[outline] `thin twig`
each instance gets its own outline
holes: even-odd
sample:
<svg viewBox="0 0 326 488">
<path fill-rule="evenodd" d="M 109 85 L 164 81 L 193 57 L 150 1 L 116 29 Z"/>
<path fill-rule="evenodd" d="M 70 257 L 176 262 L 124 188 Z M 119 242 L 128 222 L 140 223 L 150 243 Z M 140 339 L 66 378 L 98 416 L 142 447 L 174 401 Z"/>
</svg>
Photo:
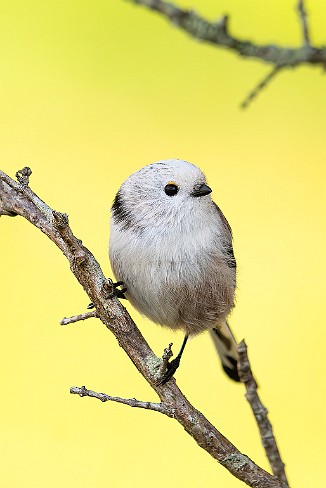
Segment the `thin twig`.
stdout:
<svg viewBox="0 0 326 488">
<path fill-rule="evenodd" d="M 279 72 L 281 68 L 280 66 L 275 66 L 268 74 L 249 94 L 241 104 L 240 106 L 242 109 L 246 109 L 257 96 L 274 78 Z"/>
<path fill-rule="evenodd" d="M 31 176 L 32 172 L 30 168 L 29 167 L 25 167 L 21 170 L 18 170 L 16 173 L 16 177 L 18 182 L 22 184 L 24 186 L 28 186 L 29 182 L 29 177 Z"/>
<path fill-rule="evenodd" d="M 24 187 L 12 179 L 0 170 L 0 215 L 15 213 L 24 217 L 48 236 L 59 248 L 68 260 L 71 270 L 87 294 L 91 302 L 95 305 L 98 316 L 103 323 L 115 336 L 119 344 L 124 350 L 138 370 L 158 395 L 161 401 L 169 411 L 173 412 L 173 416 L 194 439 L 200 447 L 205 450 L 234 476 L 252 487 L 267 488 L 282 488 L 287 486 L 277 478 L 255 464 L 252 460 L 242 453 L 211 424 L 198 410 L 193 407 L 178 387 L 174 378 L 163 385 L 157 384 L 159 370 L 163 360 L 156 357 L 153 352 L 126 310 L 121 304 L 116 297 L 112 297 L 112 286 L 105 277 L 98 263 L 92 254 L 72 232 L 66 215 L 53 210 L 28 187 Z"/>
<path fill-rule="evenodd" d="M 66 325 L 77 322 L 78 321 L 82 321 L 90 318 L 97 317 L 97 313 L 95 309 L 94 311 L 88 312 L 74 316 L 68 318 L 64 317 L 60 322 L 60 325 Z"/>
<path fill-rule="evenodd" d="M 162 356 L 162 362 L 159 374 L 159 376 L 164 375 L 162 374 L 166 371 L 168 363 L 170 359 L 173 355 L 172 348 L 173 343 L 170 343 L 168 347 L 164 349 L 164 352 Z"/>
<path fill-rule="evenodd" d="M 140 401 L 134 398 L 124 398 L 112 396 L 108 395 L 104 393 L 99 393 L 88 389 L 87 390 L 85 386 L 79 387 L 74 386 L 70 388 L 70 394 L 77 394 L 82 397 L 87 396 L 99 399 L 103 402 L 111 401 L 124 404 L 133 407 L 156 411 L 173 418 L 173 412 L 171 411 L 162 403 L 146 402 Z"/>
<path fill-rule="evenodd" d="M 303 39 L 304 43 L 307 47 L 311 45 L 310 38 L 308 22 L 307 16 L 307 12 L 305 7 L 304 0 L 299 0 L 298 3 L 297 7 L 299 14 L 300 22 L 301 20 Z"/>
<path fill-rule="evenodd" d="M 288 485 L 287 478 L 285 472 L 285 466 L 282 460 L 273 431 L 272 426 L 268 418 L 268 411 L 263 405 L 257 392 L 258 387 L 252 372 L 248 357 L 246 344 L 243 339 L 238 346 L 239 361 L 238 362 L 238 370 L 241 382 L 246 386 L 246 398 L 250 405 L 256 419 L 257 424 L 259 428 L 262 443 L 269 461 L 274 475 L 278 477 L 279 480 Z"/>
</svg>

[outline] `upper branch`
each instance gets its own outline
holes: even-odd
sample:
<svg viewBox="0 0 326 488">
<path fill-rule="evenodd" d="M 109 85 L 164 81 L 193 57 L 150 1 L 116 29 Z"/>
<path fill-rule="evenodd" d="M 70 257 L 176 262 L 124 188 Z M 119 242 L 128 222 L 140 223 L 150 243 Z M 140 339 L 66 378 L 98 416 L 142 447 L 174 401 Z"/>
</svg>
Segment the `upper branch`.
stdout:
<svg viewBox="0 0 326 488">
<path fill-rule="evenodd" d="M 195 440 L 198 444 L 236 477 L 252 487 L 269 488 L 278 488 L 287 487 L 277 477 L 273 476 L 255 464 L 252 460 L 242 453 L 227 439 L 197 410 L 192 406 L 180 390 L 173 378 L 164 385 L 157 385 L 162 360 L 156 357 L 128 313 L 120 303 L 116 297 L 112 297 L 112 282 L 106 279 L 97 261 L 88 249 L 74 235 L 69 227 L 67 215 L 54 211 L 35 194 L 27 185 L 27 181 L 15 182 L 0 170 L 0 216 L 17 214 L 22 216 L 45 233 L 61 250 L 69 261 L 71 270 L 88 295 L 95 307 L 98 316 L 103 323 L 115 336 L 120 345 L 143 376 L 157 393 L 166 409 L 184 428 Z"/>
<path fill-rule="evenodd" d="M 234 51 L 243 57 L 255 58 L 281 67 L 294 67 L 304 63 L 325 65 L 326 61 L 326 47 L 315 47 L 310 44 L 308 36 L 304 45 L 298 48 L 294 48 L 284 47 L 272 44 L 264 45 L 256 44 L 248 40 L 242 40 L 232 35 L 229 31 L 227 16 L 222 17 L 218 22 L 210 22 L 195 12 L 191 10 L 182 9 L 171 3 L 161 0 L 128 0 L 134 3 L 142 5 L 161 14 L 169 20 L 175 25 L 189 34 L 193 37 Z M 306 18 L 302 15 L 302 19 Z"/>
</svg>

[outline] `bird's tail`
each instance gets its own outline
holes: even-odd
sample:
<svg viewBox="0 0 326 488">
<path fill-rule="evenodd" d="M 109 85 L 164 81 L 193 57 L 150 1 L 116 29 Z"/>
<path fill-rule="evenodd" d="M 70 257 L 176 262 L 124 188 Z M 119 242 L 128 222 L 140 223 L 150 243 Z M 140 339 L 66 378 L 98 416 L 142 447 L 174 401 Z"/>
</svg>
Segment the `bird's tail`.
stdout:
<svg viewBox="0 0 326 488">
<path fill-rule="evenodd" d="M 237 343 L 229 326 L 226 320 L 218 326 L 214 327 L 210 332 L 222 363 L 222 367 L 228 376 L 235 381 L 240 381 L 237 368 L 238 355 L 237 350 Z"/>
</svg>

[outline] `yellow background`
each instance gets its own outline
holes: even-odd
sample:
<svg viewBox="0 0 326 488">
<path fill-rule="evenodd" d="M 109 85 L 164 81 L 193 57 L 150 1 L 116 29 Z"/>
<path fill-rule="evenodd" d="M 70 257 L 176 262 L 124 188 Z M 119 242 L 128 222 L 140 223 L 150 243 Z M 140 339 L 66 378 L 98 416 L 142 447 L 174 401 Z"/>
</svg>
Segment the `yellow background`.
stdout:
<svg viewBox="0 0 326 488">
<path fill-rule="evenodd" d="M 307 67 L 282 72 L 246 112 L 238 110 L 239 103 L 270 68 L 258 61 L 242 59 L 232 53 L 195 41 L 151 12 L 122 0 L 62 1 L 0 0 L 0 168 L 12 176 L 25 165 L 32 167 L 31 187 L 56 210 L 68 213 L 73 231 L 96 256 L 107 275 L 111 275 L 107 254 L 109 207 L 120 184 L 130 173 L 155 160 L 176 157 L 198 164 L 207 175 L 215 198 L 233 227 L 238 270 L 237 306 L 230 320 L 238 339 L 246 338 L 252 363 L 286 463 L 291 487 L 324 487 L 325 421 L 325 285 L 325 148 L 326 87 L 323 69 Z M 102 324 L 97 319 L 61 328 L 60 318 L 84 311 L 89 300 L 72 275 L 63 256 L 47 238 L 22 218 L 0 218 L 1 295 L 0 480 L 3 488 L 79 487 L 106 486 L 116 487 L 215 486 L 230 488 L 241 484 L 198 447 L 176 422 L 159 414 L 69 394 L 70 385 L 81 385 L 110 394 L 156 401 L 156 397 Z M 234 384 L 223 375 L 208 334 L 204 334 L 189 343 L 177 379 L 186 396 L 241 450 L 268 470 L 256 428 L 241 385 Z M 192 7 L 213 20 L 229 12 L 231 32 L 245 39 L 299 46 L 301 33 L 293 1 L 210 1 L 182 1 L 182 5 Z M 176 351 L 183 338 L 146 321 L 127 305 L 157 355 L 173 339 Z M 325 44 L 326 8 L 323 1 L 308 1 L 313 42 Z"/>
</svg>

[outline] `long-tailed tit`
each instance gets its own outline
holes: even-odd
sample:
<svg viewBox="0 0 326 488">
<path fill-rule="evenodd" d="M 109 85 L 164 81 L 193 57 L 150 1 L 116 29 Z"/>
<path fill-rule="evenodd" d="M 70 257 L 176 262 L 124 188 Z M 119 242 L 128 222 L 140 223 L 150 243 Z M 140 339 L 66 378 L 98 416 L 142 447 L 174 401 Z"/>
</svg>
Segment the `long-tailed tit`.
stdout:
<svg viewBox="0 0 326 488">
<path fill-rule="evenodd" d="M 112 207 L 111 230 L 109 252 L 112 268 L 116 278 L 126 286 L 126 296 L 135 308 L 154 322 L 163 326 L 184 331 L 185 337 L 182 347 L 177 357 L 169 363 L 168 368 L 161 380 L 161 384 L 169 380 L 177 368 L 188 337 L 209 329 L 226 372 L 234 380 L 239 381 L 237 369 L 237 345 L 226 319 L 234 305 L 234 296 L 236 285 L 236 263 L 233 252 L 231 229 L 221 210 L 211 199 L 211 188 L 207 185 L 205 176 L 197 166 L 183 160 L 171 159 L 156 162 L 144 167 L 127 178 L 117 193 Z"/>
</svg>

